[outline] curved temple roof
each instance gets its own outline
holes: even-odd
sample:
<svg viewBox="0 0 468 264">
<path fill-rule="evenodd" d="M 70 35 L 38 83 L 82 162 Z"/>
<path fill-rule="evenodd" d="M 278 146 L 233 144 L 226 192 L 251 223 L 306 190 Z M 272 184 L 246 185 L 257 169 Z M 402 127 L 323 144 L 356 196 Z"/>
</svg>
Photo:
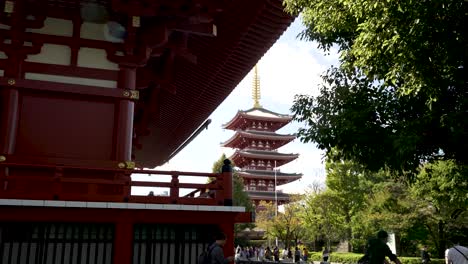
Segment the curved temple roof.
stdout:
<svg viewBox="0 0 468 264">
<path fill-rule="evenodd" d="M 229 139 L 221 144 L 224 147 L 229 147 L 236 148 L 237 142 L 243 138 L 251 138 L 257 140 L 267 140 L 278 141 L 279 144 L 275 144 L 275 149 L 280 147 L 285 144 L 295 139 L 297 137 L 293 134 L 278 134 L 274 132 L 267 131 L 245 130 L 247 131 L 237 130 L 235 134 Z"/>
<path fill-rule="evenodd" d="M 238 172 L 238 173 L 246 176 L 261 177 L 265 177 L 272 178 L 275 176 L 275 172 L 272 170 L 243 170 Z M 287 179 L 289 178 L 296 179 L 300 178 L 303 174 L 299 173 L 286 173 L 278 171 L 276 173 L 276 177 L 281 178 Z"/>
<path fill-rule="evenodd" d="M 277 167 L 278 167 L 290 162 L 295 159 L 300 155 L 298 154 L 289 154 L 281 153 L 273 151 L 269 151 L 255 150 L 248 149 L 246 150 L 237 150 L 230 158 L 237 166 L 242 167 L 246 165 L 249 166 L 248 161 L 251 159 L 258 159 L 273 160 L 277 161 Z"/>
<path fill-rule="evenodd" d="M 274 201 L 275 199 L 275 192 L 273 191 L 246 191 L 251 199 L 258 200 Z M 280 192 L 278 192 L 276 193 L 278 201 L 281 201 L 286 202 L 290 200 L 290 195 L 286 193 Z"/>
<path fill-rule="evenodd" d="M 142 109 L 149 112 L 148 125 L 147 130 L 142 133 L 137 133 L 134 139 L 135 143 L 134 156 L 138 166 L 147 167 L 154 167 L 162 164 L 167 161 L 169 156 L 203 123 L 216 108 L 232 91 L 263 55 L 269 49 L 292 22 L 293 18 L 283 11 L 282 1 L 276 0 L 239 0 L 227 2 L 225 7 L 217 19 L 217 37 L 210 37 L 189 35 L 187 46 L 196 57 L 196 63 L 176 58 L 174 62 L 175 74 L 170 86 L 174 87 L 174 93 L 163 91 L 156 94 L 157 101 L 151 101 L 150 105 L 143 103 Z M 136 127 L 140 121 L 138 111 L 136 111 L 135 119 Z M 284 121 L 291 119 L 287 116 L 283 116 Z"/>
<path fill-rule="evenodd" d="M 243 170 L 238 172 L 239 176 L 243 178 L 262 179 L 274 179 L 275 177 L 275 172 L 271 170 Z M 278 186 L 288 183 L 292 182 L 299 179 L 303 176 L 303 174 L 293 173 L 286 173 L 276 171 L 276 179 L 282 183 L 277 183 Z"/>
<path fill-rule="evenodd" d="M 237 150 L 234 155 L 239 155 L 245 157 L 249 157 L 263 159 L 268 159 L 285 160 L 289 160 L 296 159 L 299 155 L 300 154 L 286 153 L 281 153 L 272 151 L 268 151 L 256 150 L 247 149 L 245 150 Z"/>
<path fill-rule="evenodd" d="M 279 124 L 275 125 L 275 130 L 279 129 L 288 123 L 292 120 L 292 115 L 285 115 L 273 112 L 269 110 L 262 108 L 253 108 L 243 111 L 238 111 L 237 113 L 230 121 L 223 125 L 223 128 L 228 129 L 238 129 L 237 123 L 242 121 L 239 120 L 246 119 L 250 119 L 254 121 L 272 121 Z"/>
</svg>

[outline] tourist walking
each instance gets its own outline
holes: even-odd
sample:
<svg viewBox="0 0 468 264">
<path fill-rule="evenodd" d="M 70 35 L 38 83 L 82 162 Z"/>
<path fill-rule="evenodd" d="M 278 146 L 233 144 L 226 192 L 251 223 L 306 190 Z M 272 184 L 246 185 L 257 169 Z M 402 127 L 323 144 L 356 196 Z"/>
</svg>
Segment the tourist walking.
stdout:
<svg viewBox="0 0 468 264">
<path fill-rule="evenodd" d="M 301 259 L 301 252 L 298 246 L 296 246 L 294 254 L 294 261 L 295 263 L 299 263 Z"/>
<path fill-rule="evenodd" d="M 421 250 L 421 260 L 422 264 L 429 264 L 430 262 L 430 256 L 427 250 L 427 246 L 424 245 Z"/>
<path fill-rule="evenodd" d="M 392 261 L 397 264 L 401 264 L 400 260 L 398 259 L 396 255 L 392 253 L 392 252 L 387 244 L 388 238 L 388 232 L 382 230 L 377 233 L 377 238 L 372 239 L 368 242 L 367 246 L 366 255 L 368 259 L 368 264 L 381 264 L 385 262 L 387 257 Z"/>
<path fill-rule="evenodd" d="M 324 263 L 327 263 L 329 258 L 329 254 L 330 254 L 328 249 L 329 248 L 325 247 L 322 253 L 322 258 Z"/>
</svg>

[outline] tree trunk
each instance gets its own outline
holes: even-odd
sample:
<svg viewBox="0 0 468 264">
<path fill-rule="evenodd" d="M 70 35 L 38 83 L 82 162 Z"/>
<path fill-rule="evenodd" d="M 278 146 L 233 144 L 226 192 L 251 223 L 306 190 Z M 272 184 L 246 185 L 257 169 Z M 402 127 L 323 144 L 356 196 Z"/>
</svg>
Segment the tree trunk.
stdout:
<svg viewBox="0 0 468 264">
<path fill-rule="evenodd" d="M 345 219 L 347 228 L 346 229 L 346 239 L 348 243 L 347 248 L 348 252 L 352 252 L 352 245 L 351 241 L 352 237 L 351 218 L 349 211 L 348 212 L 347 210 Z"/>
<path fill-rule="evenodd" d="M 438 224 L 438 243 L 436 243 L 437 250 L 438 254 L 438 258 L 444 259 L 445 257 L 446 239 L 446 235 L 444 230 L 445 228 L 445 224 L 443 221 L 439 221 Z"/>
</svg>

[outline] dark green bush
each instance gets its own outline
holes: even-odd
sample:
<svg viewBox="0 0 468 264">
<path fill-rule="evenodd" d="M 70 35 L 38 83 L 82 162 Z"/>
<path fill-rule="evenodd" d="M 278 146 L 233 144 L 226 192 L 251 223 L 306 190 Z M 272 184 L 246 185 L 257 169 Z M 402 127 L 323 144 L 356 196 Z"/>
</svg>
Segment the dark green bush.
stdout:
<svg viewBox="0 0 468 264">
<path fill-rule="evenodd" d="M 330 255 L 330 257 L 329 261 L 332 262 L 347 264 L 355 264 L 363 255 L 364 254 L 350 253 L 345 253 L 335 252 Z M 421 259 L 418 257 L 399 257 L 400 261 L 404 264 L 421 264 Z M 322 252 L 309 252 L 309 260 L 312 261 L 322 261 Z M 431 264 L 445 264 L 445 260 L 443 259 L 431 259 Z"/>
</svg>

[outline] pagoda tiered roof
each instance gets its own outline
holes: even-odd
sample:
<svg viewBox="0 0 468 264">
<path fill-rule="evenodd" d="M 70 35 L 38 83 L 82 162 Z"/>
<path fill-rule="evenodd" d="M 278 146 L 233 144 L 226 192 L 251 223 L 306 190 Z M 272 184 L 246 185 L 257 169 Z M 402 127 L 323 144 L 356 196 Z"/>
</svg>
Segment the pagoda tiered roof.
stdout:
<svg viewBox="0 0 468 264">
<path fill-rule="evenodd" d="M 273 191 L 246 191 L 250 198 L 253 200 L 271 201 L 275 201 L 275 192 Z M 286 193 L 281 192 L 277 191 L 279 192 L 276 192 L 276 198 L 280 203 L 283 202 L 289 202 L 290 198 L 290 195 Z"/>
<path fill-rule="evenodd" d="M 237 130 L 235 134 L 229 139 L 221 144 L 223 147 L 238 148 L 244 148 L 248 147 L 248 142 L 242 139 L 246 138 L 258 140 L 271 140 L 272 142 L 270 148 L 272 149 L 276 149 L 290 142 L 297 137 L 293 134 L 279 134 L 274 132 L 268 131 L 248 130 L 242 131 L 244 130 Z"/>
<path fill-rule="evenodd" d="M 227 123 L 223 125 L 223 128 L 233 130 L 239 129 L 244 130 L 251 126 L 248 121 L 262 122 L 266 122 L 270 123 L 268 130 L 275 131 L 281 128 L 287 124 L 292 120 L 292 116 L 290 115 L 279 114 L 261 107 L 255 108 L 255 107 L 248 110 L 243 111 L 239 110 L 232 120 Z"/>
<path fill-rule="evenodd" d="M 286 173 L 278 171 L 270 170 L 253 170 L 247 169 L 249 170 L 244 170 L 238 171 L 238 175 L 244 178 L 261 179 L 274 179 L 276 173 L 276 178 L 284 184 L 294 181 L 301 178 L 304 175 L 300 173 Z M 277 185 L 281 185 L 283 184 L 279 184 Z"/>
<path fill-rule="evenodd" d="M 259 150 L 247 149 L 241 150 L 236 150 L 234 154 L 230 158 L 237 166 L 242 167 L 245 165 L 250 165 L 246 163 L 252 159 L 257 159 L 272 160 L 276 161 L 277 167 L 284 165 L 297 158 L 300 154 L 286 153 L 281 153 L 274 151 Z"/>
<path fill-rule="evenodd" d="M 236 150 L 230 158 L 237 167 L 241 168 L 237 173 L 243 179 L 246 191 L 251 200 L 258 206 L 261 201 L 273 201 L 282 204 L 290 202 L 290 198 L 288 194 L 277 191 L 277 186 L 292 182 L 302 177 L 302 174 L 294 173 L 283 173 L 277 170 L 277 168 L 296 159 L 300 155 L 291 153 L 279 153 L 277 149 L 295 139 L 296 135 L 289 134 L 287 135 L 275 133 L 276 131 L 289 123 L 294 118 L 290 115 L 286 115 L 273 112 L 262 107 L 260 103 L 260 81 L 257 66 L 255 66 L 254 71 L 253 89 L 252 96 L 254 103 L 254 107 L 245 111 L 238 111 L 234 117 L 227 123 L 222 126 L 226 129 L 235 130 L 235 134 L 229 139 L 221 144 L 225 147 L 235 148 Z"/>
</svg>

